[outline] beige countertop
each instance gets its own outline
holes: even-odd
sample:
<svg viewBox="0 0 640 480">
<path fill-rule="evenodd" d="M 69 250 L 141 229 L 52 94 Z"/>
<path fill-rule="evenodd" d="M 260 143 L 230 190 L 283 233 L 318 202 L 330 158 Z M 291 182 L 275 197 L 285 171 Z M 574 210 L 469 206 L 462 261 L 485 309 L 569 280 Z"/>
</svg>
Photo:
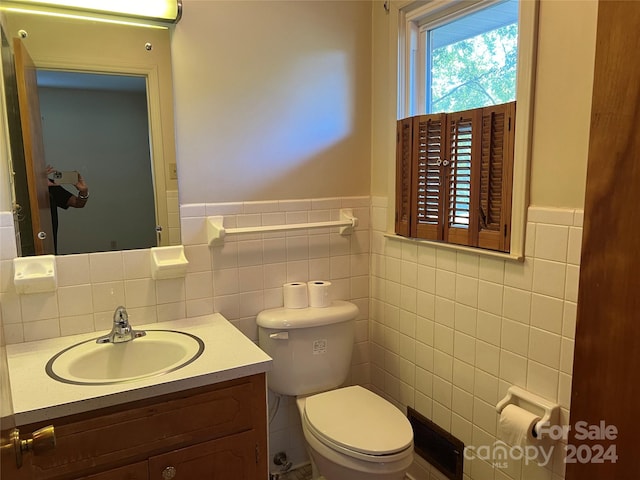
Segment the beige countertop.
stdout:
<svg viewBox="0 0 640 480">
<path fill-rule="evenodd" d="M 45 371 L 45 365 L 52 356 L 71 345 L 100 336 L 109 332 L 93 332 L 84 334 L 10 345 L 6 346 L 14 413 L 17 426 L 25 425 L 65 416 L 225 381 L 265 372 L 271 368 L 272 359 L 220 314 L 202 316 L 174 321 L 135 326 L 135 330 L 156 329 L 178 330 L 196 335 L 204 341 L 205 348 L 201 356 L 192 363 L 178 370 L 165 374 L 113 385 L 76 385 L 63 383 L 50 378 Z"/>
</svg>

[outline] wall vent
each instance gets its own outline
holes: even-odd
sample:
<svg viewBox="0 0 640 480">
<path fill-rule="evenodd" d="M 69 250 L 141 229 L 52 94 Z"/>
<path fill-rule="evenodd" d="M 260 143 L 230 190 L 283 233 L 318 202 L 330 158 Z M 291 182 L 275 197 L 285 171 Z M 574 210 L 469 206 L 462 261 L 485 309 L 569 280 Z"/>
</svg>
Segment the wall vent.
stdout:
<svg viewBox="0 0 640 480">
<path fill-rule="evenodd" d="M 407 414 L 409 421 L 412 426 L 414 434 L 414 448 L 416 453 L 430 464 L 441 472 L 448 478 L 452 480 L 462 480 L 463 476 L 464 443 L 413 409 L 409 407 Z"/>
</svg>

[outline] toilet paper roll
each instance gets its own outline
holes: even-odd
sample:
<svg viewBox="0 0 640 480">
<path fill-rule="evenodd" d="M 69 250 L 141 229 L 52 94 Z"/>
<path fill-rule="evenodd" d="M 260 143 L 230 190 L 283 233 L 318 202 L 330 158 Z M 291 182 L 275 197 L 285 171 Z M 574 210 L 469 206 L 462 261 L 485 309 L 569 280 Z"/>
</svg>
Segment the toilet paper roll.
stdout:
<svg viewBox="0 0 640 480">
<path fill-rule="evenodd" d="M 309 307 L 327 307 L 331 304 L 329 296 L 331 284 L 332 282 L 326 281 L 317 280 L 308 282 L 308 287 Z"/>
<path fill-rule="evenodd" d="M 283 303 L 285 308 L 299 309 L 308 307 L 308 289 L 306 283 L 300 282 L 292 282 L 283 284 Z"/>
<path fill-rule="evenodd" d="M 514 446 L 523 446 L 535 440 L 534 432 L 534 428 L 537 422 L 540 421 L 540 417 L 528 411 L 513 404 L 508 404 L 502 411 L 500 415 L 498 429 L 498 438 L 502 440 L 509 445 Z"/>
</svg>

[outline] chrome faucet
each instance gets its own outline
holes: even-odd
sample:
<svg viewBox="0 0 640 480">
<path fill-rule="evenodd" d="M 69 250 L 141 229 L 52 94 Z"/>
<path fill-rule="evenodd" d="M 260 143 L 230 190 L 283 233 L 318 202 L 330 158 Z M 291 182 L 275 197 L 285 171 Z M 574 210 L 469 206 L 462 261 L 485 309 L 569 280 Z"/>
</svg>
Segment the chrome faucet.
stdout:
<svg viewBox="0 0 640 480">
<path fill-rule="evenodd" d="M 100 344 L 105 343 L 121 343 L 128 342 L 136 338 L 146 335 L 146 331 L 141 331 L 133 330 L 128 320 L 128 315 L 125 307 L 120 306 L 115 309 L 113 320 L 113 324 L 111 332 L 103 337 L 99 337 L 95 342 Z"/>
</svg>

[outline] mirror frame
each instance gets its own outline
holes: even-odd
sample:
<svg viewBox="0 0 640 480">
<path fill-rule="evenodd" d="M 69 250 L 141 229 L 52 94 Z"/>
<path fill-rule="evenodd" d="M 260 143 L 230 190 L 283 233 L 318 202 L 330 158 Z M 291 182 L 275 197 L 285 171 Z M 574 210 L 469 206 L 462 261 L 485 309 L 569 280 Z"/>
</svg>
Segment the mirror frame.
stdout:
<svg viewBox="0 0 640 480">
<path fill-rule="evenodd" d="M 178 191 L 176 161 L 170 40 L 169 28 L 159 26 L 108 22 L 70 16 L 52 16 L 29 12 L 5 10 L 4 15 L 7 37 L 21 36 L 37 68 L 42 69 L 94 73 L 143 76 L 146 80 L 150 144 L 153 177 L 156 223 L 162 230 L 157 246 L 163 246 L 180 244 L 180 227 L 178 199 L 175 199 L 175 209 L 171 209 L 167 200 L 167 191 Z"/>
</svg>

